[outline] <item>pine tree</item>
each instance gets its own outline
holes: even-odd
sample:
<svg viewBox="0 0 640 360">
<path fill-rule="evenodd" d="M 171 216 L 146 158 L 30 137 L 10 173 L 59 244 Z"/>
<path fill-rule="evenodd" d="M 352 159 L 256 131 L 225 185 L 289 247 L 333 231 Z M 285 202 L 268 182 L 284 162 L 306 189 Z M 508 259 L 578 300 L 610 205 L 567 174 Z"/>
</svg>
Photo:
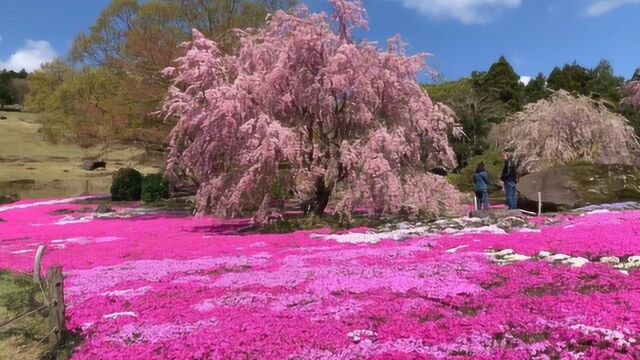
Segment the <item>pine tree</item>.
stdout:
<svg viewBox="0 0 640 360">
<path fill-rule="evenodd" d="M 547 88 L 547 80 L 543 73 L 540 73 L 525 86 L 524 97 L 525 102 L 528 103 L 536 102 L 549 96 L 551 93 Z"/>
</svg>

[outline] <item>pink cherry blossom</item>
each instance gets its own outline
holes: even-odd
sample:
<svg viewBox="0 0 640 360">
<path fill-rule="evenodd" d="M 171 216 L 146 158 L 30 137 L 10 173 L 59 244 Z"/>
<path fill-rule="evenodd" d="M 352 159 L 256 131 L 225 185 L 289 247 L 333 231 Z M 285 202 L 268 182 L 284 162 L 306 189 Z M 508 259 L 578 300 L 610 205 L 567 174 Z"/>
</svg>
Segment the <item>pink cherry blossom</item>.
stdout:
<svg viewBox="0 0 640 360">
<path fill-rule="evenodd" d="M 335 209 L 347 213 L 357 208 L 379 213 L 416 212 L 421 211 L 433 214 L 462 212 L 463 196 L 443 179 L 426 171 L 435 166 L 455 167 L 454 153 L 448 142 L 450 132 L 459 133 L 452 111 L 442 104 L 434 104 L 417 82 L 417 74 L 424 66 L 424 54 L 406 56 L 402 41 L 393 37 L 386 52 L 367 41 L 354 42 L 352 33 L 355 28 L 367 26 L 366 13 L 360 1 L 332 0 L 334 10 L 330 19 L 324 14 L 309 14 L 304 7 L 293 15 L 280 11 L 270 16 L 264 28 L 240 32 L 239 46 L 230 54 L 223 54 L 216 43 L 194 29 L 192 40 L 184 44 L 185 55 L 177 59 L 174 66 L 163 71 L 174 81 L 164 105 L 164 112 L 178 122 L 172 132 L 167 174 L 172 177 L 189 176 L 199 185 L 197 201 L 200 212 L 210 208 L 218 215 L 226 217 L 242 216 L 249 208 L 257 212 L 256 220 L 265 221 L 271 204 L 270 189 L 276 184 L 290 190 L 302 199 L 316 197 L 315 213 L 322 214 L 331 195 L 335 195 Z"/>
</svg>

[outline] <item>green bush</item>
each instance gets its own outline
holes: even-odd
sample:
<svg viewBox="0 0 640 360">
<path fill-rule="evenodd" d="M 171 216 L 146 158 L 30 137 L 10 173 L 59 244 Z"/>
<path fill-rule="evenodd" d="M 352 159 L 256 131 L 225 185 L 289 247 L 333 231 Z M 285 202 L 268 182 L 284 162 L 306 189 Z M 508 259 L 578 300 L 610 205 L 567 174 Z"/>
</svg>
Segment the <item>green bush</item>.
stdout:
<svg viewBox="0 0 640 360">
<path fill-rule="evenodd" d="M 142 190 L 141 199 L 146 202 L 151 202 L 160 200 L 165 199 L 169 197 L 169 192 L 168 183 L 162 174 L 148 174 L 143 177 L 142 182 Z"/>
<path fill-rule="evenodd" d="M 134 169 L 130 168 L 121 168 L 113 177 L 111 188 L 111 196 L 113 201 L 135 201 L 140 200 L 142 189 L 142 177 L 141 173 Z"/>
<path fill-rule="evenodd" d="M 503 163 L 500 152 L 496 151 L 488 151 L 483 154 L 470 159 L 467 166 L 461 170 L 458 174 L 450 174 L 447 178 L 457 189 L 463 192 L 473 192 L 473 175 L 479 162 L 484 162 L 487 173 L 488 172 L 492 186 L 491 192 L 499 188 L 498 185 L 501 186 L 500 177 L 502 171 Z"/>
</svg>

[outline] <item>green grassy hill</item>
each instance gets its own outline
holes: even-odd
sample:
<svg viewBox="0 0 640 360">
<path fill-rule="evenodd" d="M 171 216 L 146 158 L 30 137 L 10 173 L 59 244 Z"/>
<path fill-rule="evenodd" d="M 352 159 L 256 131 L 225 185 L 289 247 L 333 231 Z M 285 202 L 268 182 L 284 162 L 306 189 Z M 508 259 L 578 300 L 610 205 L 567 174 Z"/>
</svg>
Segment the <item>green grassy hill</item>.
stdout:
<svg viewBox="0 0 640 360">
<path fill-rule="evenodd" d="M 120 167 L 132 166 L 144 173 L 157 172 L 163 164 L 161 156 L 149 157 L 142 148 L 132 146 L 94 147 L 86 149 L 70 144 L 53 144 L 44 140 L 40 132 L 39 114 L 15 112 L 0 112 L 0 117 L 7 117 L 0 122 L 0 194 L 18 194 L 21 198 L 38 197 L 53 197 L 78 195 L 88 190 L 92 193 L 105 193 L 109 190 L 112 174 Z M 90 172 L 78 167 L 88 158 L 107 161 L 107 171 L 97 170 Z"/>
</svg>

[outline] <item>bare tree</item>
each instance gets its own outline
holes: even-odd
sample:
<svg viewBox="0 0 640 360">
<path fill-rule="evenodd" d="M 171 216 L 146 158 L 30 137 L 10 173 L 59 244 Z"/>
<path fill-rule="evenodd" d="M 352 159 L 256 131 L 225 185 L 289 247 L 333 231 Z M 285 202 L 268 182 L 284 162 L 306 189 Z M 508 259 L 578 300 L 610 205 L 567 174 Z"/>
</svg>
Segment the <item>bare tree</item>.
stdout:
<svg viewBox="0 0 640 360">
<path fill-rule="evenodd" d="M 21 111 L 23 110 L 24 102 L 26 94 L 29 92 L 29 88 L 28 83 L 26 79 L 18 78 L 11 78 L 9 86 L 9 92 L 12 99 L 14 103 L 19 105 Z"/>
</svg>

